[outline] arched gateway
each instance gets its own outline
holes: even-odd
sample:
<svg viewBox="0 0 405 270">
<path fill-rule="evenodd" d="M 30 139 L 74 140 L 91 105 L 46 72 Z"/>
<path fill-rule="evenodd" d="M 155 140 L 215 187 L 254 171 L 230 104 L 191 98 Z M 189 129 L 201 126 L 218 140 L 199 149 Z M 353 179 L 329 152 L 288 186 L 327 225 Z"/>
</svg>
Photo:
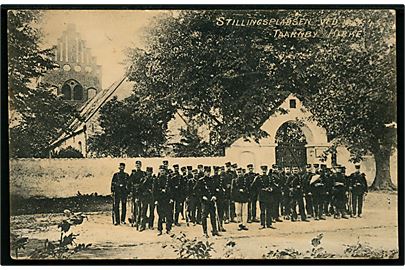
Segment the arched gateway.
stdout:
<svg viewBox="0 0 405 270">
<path fill-rule="evenodd" d="M 225 157 L 237 163 L 241 166 L 245 166 L 249 163 L 254 163 L 256 170 L 259 170 L 260 165 L 264 164 L 268 165 L 277 164 L 284 166 L 289 166 L 293 165 L 302 166 L 307 163 L 323 163 L 322 158 L 324 152 L 329 146 L 325 129 L 321 127 L 314 121 L 310 119 L 312 115 L 302 104 L 300 100 L 291 93 L 279 107 L 284 110 L 276 110 L 277 112 L 270 116 L 260 128 L 270 135 L 262 139 L 257 143 L 252 140 L 246 142 L 242 137 L 236 141 L 229 147 L 225 151 Z M 291 130 L 285 134 L 285 127 L 292 129 L 290 127 L 300 128 L 295 131 L 301 133 L 305 140 L 300 141 L 290 137 L 295 135 Z M 246 160 L 246 156 L 253 157 L 251 162 Z M 324 162 L 330 165 L 331 159 L 329 158 Z M 282 113 L 282 111 L 287 111 L 287 113 Z"/>
</svg>

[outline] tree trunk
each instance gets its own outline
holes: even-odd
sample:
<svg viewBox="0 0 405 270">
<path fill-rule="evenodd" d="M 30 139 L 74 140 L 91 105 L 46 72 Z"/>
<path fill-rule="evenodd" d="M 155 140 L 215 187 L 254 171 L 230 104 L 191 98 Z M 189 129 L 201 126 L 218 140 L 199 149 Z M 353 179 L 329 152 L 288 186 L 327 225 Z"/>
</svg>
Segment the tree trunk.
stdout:
<svg viewBox="0 0 405 270">
<path fill-rule="evenodd" d="M 375 178 L 370 188 L 370 190 L 396 190 L 396 186 L 392 183 L 390 172 L 390 163 L 391 151 L 389 147 L 386 147 L 382 146 L 377 150 L 373 152 L 376 165 L 376 173 Z"/>
</svg>

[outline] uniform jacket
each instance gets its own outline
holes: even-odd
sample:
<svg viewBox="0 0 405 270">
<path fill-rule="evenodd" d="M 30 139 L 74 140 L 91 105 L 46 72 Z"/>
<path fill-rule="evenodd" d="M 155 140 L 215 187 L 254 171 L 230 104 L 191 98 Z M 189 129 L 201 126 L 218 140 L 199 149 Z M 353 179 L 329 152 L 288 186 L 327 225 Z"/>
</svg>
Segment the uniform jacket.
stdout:
<svg viewBox="0 0 405 270">
<path fill-rule="evenodd" d="M 244 175 L 244 176 L 247 180 L 249 187 L 250 187 L 254 180 L 257 175 L 257 174 L 253 172 L 249 172 Z M 253 195 L 255 194 L 255 191 L 253 190 L 252 189 L 250 194 Z M 257 196 L 257 193 L 256 194 Z"/>
<path fill-rule="evenodd" d="M 238 175 L 237 177 L 233 179 L 231 187 L 231 197 L 233 201 L 243 203 L 247 203 L 249 200 L 250 193 L 248 181 L 243 175 Z"/>
<path fill-rule="evenodd" d="M 199 199 L 203 202 L 204 202 L 203 197 L 207 197 L 207 201 L 211 201 L 211 200 L 213 196 L 217 196 L 214 183 L 211 177 L 207 176 L 204 176 L 199 179 L 198 180 L 195 185 L 194 188 L 195 193 Z"/>
<path fill-rule="evenodd" d="M 175 200 L 180 201 L 184 201 L 184 200 L 186 196 L 186 186 L 184 181 L 184 177 L 179 173 L 174 172 L 170 177 L 171 178 L 170 181 L 171 184 L 174 197 Z"/>
<path fill-rule="evenodd" d="M 155 201 L 160 201 L 167 202 L 173 197 L 171 187 L 169 180 L 169 176 L 168 175 L 164 175 L 160 174 L 156 179 L 154 183 L 153 192 L 154 197 Z"/>
<path fill-rule="evenodd" d="M 315 175 L 311 172 L 305 172 L 305 174 L 304 172 L 302 176 L 303 184 L 303 190 L 305 194 L 307 194 L 311 192 L 310 181 L 312 177 L 313 176 Z"/>
<path fill-rule="evenodd" d="M 274 173 L 269 174 L 270 180 L 274 190 L 274 193 L 277 195 L 281 195 L 284 187 L 282 186 L 286 183 L 283 183 L 283 178 L 279 176 L 281 175 L 279 174 L 274 172 Z"/>
<path fill-rule="evenodd" d="M 231 197 L 231 188 L 233 179 L 236 178 L 236 174 L 234 171 L 230 170 L 227 171 L 221 174 L 222 179 L 225 187 L 225 198 L 230 199 Z"/>
<path fill-rule="evenodd" d="M 132 172 L 129 178 L 129 183 L 128 190 L 134 194 L 132 195 L 139 196 L 139 186 L 143 178 L 146 174 L 146 172 L 141 170 L 132 170 Z"/>
<path fill-rule="evenodd" d="M 314 182 L 310 183 L 310 189 L 314 196 L 323 195 L 324 195 L 326 191 L 325 184 L 325 175 L 320 175 L 320 177 L 316 180 Z"/>
<path fill-rule="evenodd" d="M 223 200 L 225 198 L 225 194 L 226 190 L 225 185 L 223 179 L 220 175 L 215 175 L 215 174 L 210 178 L 212 178 L 211 180 L 214 186 L 217 199 L 219 200 Z"/>
<path fill-rule="evenodd" d="M 252 190 L 256 190 L 258 194 L 258 200 L 261 202 L 266 203 L 270 203 L 273 195 L 273 188 L 270 177 L 267 175 L 260 175 L 256 176 L 251 186 Z"/>
<path fill-rule="evenodd" d="M 352 192 L 357 193 L 361 193 L 368 192 L 368 187 L 366 179 L 364 174 L 355 172 L 356 173 L 352 173 L 349 177 L 350 181 L 350 185 L 352 189 Z"/>
<path fill-rule="evenodd" d="M 111 186 L 111 192 L 126 193 L 128 192 L 128 188 L 127 190 L 129 176 L 128 173 L 124 172 L 115 172 L 113 176 Z"/>
<path fill-rule="evenodd" d="M 155 181 L 155 177 L 152 175 L 145 175 L 142 179 L 139 185 L 139 196 L 141 200 L 153 199 L 153 186 Z"/>
</svg>

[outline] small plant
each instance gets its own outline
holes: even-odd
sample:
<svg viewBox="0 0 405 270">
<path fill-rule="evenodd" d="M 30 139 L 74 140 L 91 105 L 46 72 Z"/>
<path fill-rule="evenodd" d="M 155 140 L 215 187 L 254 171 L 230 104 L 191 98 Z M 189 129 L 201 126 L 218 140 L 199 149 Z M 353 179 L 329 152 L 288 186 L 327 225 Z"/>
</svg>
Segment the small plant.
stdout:
<svg viewBox="0 0 405 270">
<path fill-rule="evenodd" d="M 58 228 L 61 232 L 60 239 L 56 241 L 45 240 L 44 246 L 36 249 L 28 255 L 32 259 L 44 259 L 48 258 L 63 259 L 68 259 L 74 254 L 87 249 L 92 245 L 90 244 L 77 244 L 75 241 L 79 234 L 75 234 L 70 231 L 71 227 L 73 226 L 82 224 L 87 217 L 81 213 L 76 214 L 72 214 L 70 210 L 65 210 L 64 213 L 65 218 L 58 224 Z"/>
<path fill-rule="evenodd" d="M 266 254 L 265 254 L 261 257 L 264 259 L 298 259 L 303 257 L 301 253 L 300 252 L 296 250 L 291 248 L 291 249 L 276 250 L 276 251 L 271 250 Z"/>
<path fill-rule="evenodd" d="M 184 233 L 180 233 L 179 236 L 172 235 L 171 237 L 178 241 L 178 245 L 171 245 L 177 255 L 179 259 L 209 259 L 212 257 L 211 252 L 214 251 L 213 245 L 214 243 L 207 241 L 201 241 L 196 238 L 192 239 L 188 239 Z"/>
<path fill-rule="evenodd" d="M 399 254 L 399 253 L 398 249 L 389 250 L 377 249 L 373 248 L 366 243 L 361 244 L 359 240 L 356 244 L 352 245 L 345 245 L 346 247 L 344 251 L 345 256 L 360 258 L 379 259 L 391 259 L 398 258 Z"/>
<path fill-rule="evenodd" d="M 305 258 L 334 258 L 335 256 L 335 254 L 330 253 L 326 252 L 324 248 L 320 246 L 321 244 L 321 239 L 323 238 L 323 234 L 321 233 L 311 240 L 312 249 L 307 251 L 306 252 L 307 256 L 306 254 Z"/>
<path fill-rule="evenodd" d="M 289 249 L 278 250 L 274 251 L 270 250 L 268 253 L 261 256 L 265 259 L 303 259 L 334 258 L 336 254 L 328 253 L 323 247 L 319 246 L 321 245 L 321 240 L 323 237 L 323 233 L 319 234 L 311 240 L 311 244 L 312 248 L 311 249 L 306 251 L 304 254 L 296 250 L 291 248 Z"/>
<path fill-rule="evenodd" d="M 223 257 L 227 259 L 240 259 L 244 257 L 242 253 L 238 247 L 237 246 L 236 242 L 231 239 L 232 240 L 227 241 L 224 248 L 225 251 Z"/>
<path fill-rule="evenodd" d="M 11 247 L 11 251 L 12 249 L 15 253 L 16 258 L 20 257 L 19 256 L 19 253 L 18 253 L 20 249 L 25 249 L 26 245 L 28 242 L 28 237 L 22 237 L 18 235 L 12 233 L 10 234 L 11 238 L 11 244 L 10 242 Z"/>
</svg>

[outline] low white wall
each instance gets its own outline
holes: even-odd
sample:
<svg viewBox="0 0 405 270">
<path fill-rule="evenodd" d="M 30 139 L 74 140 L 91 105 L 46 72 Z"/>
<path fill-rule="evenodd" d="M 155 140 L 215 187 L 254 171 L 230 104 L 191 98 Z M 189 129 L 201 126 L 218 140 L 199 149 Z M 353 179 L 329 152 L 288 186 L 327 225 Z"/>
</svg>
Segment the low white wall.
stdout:
<svg viewBox="0 0 405 270">
<path fill-rule="evenodd" d="M 126 162 L 126 172 L 130 173 L 135 166 L 135 160 L 142 160 L 144 170 L 147 166 L 153 167 L 156 173 L 163 160 L 168 160 L 170 166 L 176 163 L 182 166 L 190 165 L 195 167 L 199 164 L 210 165 L 223 165 L 226 161 L 224 157 L 203 157 L 201 158 L 116 158 L 60 159 L 16 159 L 10 160 L 10 192 L 11 196 L 21 196 L 26 198 L 35 196 L 53 198 L 75 196 L 79 190 L 83 194 L 89 194 L 95 192 L 101 195 L 105 195 L 110 194 L 110 186 L 113 173 L 117 171 L 120 162 Z"/>
</svg>

